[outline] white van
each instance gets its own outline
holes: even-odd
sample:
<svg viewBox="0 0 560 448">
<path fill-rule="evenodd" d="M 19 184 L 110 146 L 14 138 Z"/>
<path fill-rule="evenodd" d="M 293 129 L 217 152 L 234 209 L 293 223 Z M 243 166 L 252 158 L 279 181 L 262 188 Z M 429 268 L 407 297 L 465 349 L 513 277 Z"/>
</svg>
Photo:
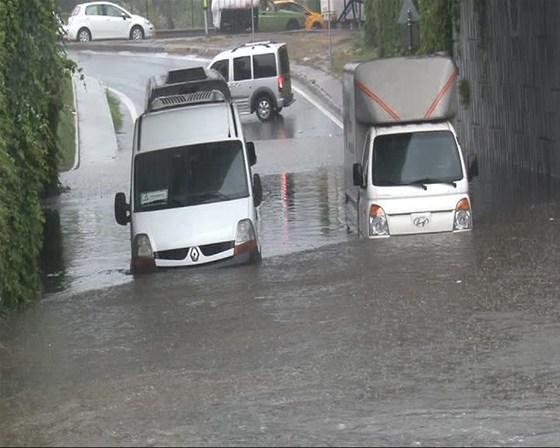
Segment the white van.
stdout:
<svg viewBox="0 0 560 448">
<path fill-rule="evenodd" d="M 450 58 L 435 56 L 385 59 L 346 65 L 343 79 L 344 101 L 345 179 L 347 209 L 350 223 L 357 225 L 358 232 L 367 239 L 397 235 L 472 230 L 473 223 L 468 181 L 478 174 L 478 166 L 475 158 L 468 169 L 454 130 L 449 120 L 454 115 L 456 68 Z"/>
<path fill-rule="evenodd" d="M 164 80 L 152 80 L 148 87 L 145 113 L 136 121 L 133 147 L 130 198 L 130 206 L 122 192 L 115 196 L 115 220 L 122 225 L 131 224 L 131 270 L 135 273 L 158 268 L 201 265 L 216 262 L 224 264 L 249 262 L 260 260 L 260 248 L 256 231 L 256 207 L 261 203 L 262 193 L 260 179 L 257 174 L 251 175 L 251 167 L 257 162 L 253 143 L 245 141 L 238 112 L 232 101 L 227 85 L 218 73 L 200 68 L 171 71 Z"/>
<path fill-rule="evenodd" d="M 221 53 L 210 62 L 209 68 L 219 71 L 228 83 L 233 98 L 242 113 L 255 113 L 261 121 L 271 120 L 281 112 L 283 108 L 290 106 L 295 100 L 292 90 L 289 58 L 286 44 L 267 41 L 247 43 Z"/>
</svg>

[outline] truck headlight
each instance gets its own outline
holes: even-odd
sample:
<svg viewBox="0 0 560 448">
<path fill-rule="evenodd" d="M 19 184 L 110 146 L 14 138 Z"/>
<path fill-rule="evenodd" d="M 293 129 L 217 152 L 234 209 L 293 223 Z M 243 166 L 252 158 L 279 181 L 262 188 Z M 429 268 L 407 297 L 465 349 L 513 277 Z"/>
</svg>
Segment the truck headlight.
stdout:
<svg viewBox="0 0 560 448">
<path fill-rule="evenodd" d="M 387 219 L 386 215 L 384 211 L 380 206 L 374 204 L 370 206 L 369 221 L 369 236 L 389 236 L 389 231 Z"/>
<path fill-rule="evenodd" d="M 457 203 L 455 211 L 454 222 L 454 230 L 467 230 L 472 229 L 472 215 L 469 201 L 467 198 L 463 198 Z"/>
</svg>

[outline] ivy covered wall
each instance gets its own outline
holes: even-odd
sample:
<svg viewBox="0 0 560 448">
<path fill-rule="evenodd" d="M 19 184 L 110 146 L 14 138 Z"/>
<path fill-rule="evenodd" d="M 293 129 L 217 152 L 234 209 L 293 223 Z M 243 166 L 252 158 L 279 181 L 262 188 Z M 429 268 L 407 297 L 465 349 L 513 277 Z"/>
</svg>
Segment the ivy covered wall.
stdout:
<svg viewBox="0 0 560 448">
<path fill-rule="evenodd" d="M 366 17 L 365 28 L 365 41 L 367 45 L 377 48 L 380 57 L 390 57 L 404 54 L 406 49 L 402 45 L 403 26 L 398 23 L 399 14 L 402 7 L 402 0 L 365 0 L 365 13 Z M 418 0 L 414 2 L 420 15 L 420 44 L 415 52 L 419 54 L 428 54 L 438 51 L 446 51 L 451 54 L 453 47 L 453 27 L 456 22 L 458 8 L 457 4 L 458 0 Z"/>
<path fill-rule="evenodd" d="M 36 297 L 39 291 L 38 268 L 38 257 L 42 242 L 43 216 L 40 204 L 40 197 L 56 192 L 58 184 L 57 173 L 57 142 L 55 137 L 61 103 L 60 96 L 62 76 L 67 62 L 58 44 L 57 28 L 52 12 L 55 8 L 54 0 L 0 0 L 0 272 L 0 308 L 15 305 Z"/>
</svg>

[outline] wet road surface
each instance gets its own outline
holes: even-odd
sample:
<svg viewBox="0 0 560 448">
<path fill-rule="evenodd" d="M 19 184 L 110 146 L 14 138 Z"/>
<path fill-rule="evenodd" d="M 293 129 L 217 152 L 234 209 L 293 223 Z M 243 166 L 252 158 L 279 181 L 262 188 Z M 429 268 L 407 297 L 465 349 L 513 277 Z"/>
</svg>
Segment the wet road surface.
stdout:
<svg viewBox="0 0 560 448">
<path fill-rule="evenodd" d="M 557 445 L 560 438 L 560 222 L 559 185 L 522 172 L 503 171 L 481 164 L 481 176 L 472 185 L 476 227 L 472 233 L 413 236 L 373 241 L 346 240 L 342 197 L 342 175 L 338 164 L 309 161 L 283 173 L 274 157 L 279 140 L 257 141 L 266 199 L 261 211 L 263 236 L 275 250 L 260 265 L 226 269 L 171 270 L 123 282 L 118 273 L 128 259 L 127 229 L 109 225 L 113 211 L 104 209 L 116 189 L 126 191 L 128 179 L 106 175 L 102 186 L 82 174 L 82 185 L 53 205 L 64 228 L 83 229 L 69 243 L 62 240 L 63 256 L 53 258 L 69 278 L 63 292 L 53 293 L 0 324 L 0 444 L 83 445 L 414 445 L 491 445 L 526 446 Z M 88 256 L 97 267 L 106 251 L 107 272 L 87 271 Z M 128 153 L 116 154 L 114 173 L 122 169 Z M 287 166 L 298 166 L 287 144 L 284 160 Z M 308 206 L 324 196 L 328 205 Z M 103 289 L 103 282 L 120 285 Z"/>
</svg>

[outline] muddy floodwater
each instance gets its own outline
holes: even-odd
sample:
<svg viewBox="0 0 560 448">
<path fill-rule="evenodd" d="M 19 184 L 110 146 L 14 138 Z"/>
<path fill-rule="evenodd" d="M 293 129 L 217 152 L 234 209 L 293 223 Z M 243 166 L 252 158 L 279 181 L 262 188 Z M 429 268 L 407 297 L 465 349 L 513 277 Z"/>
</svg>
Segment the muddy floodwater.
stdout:
<svg viewBox="0 0 560 448">
<path fill-rule="evenodd" d="M 199 445 L 206 446 L 457 445 L 558 446 L 560 436 L 560 182 L 535 174 L 492 166 L 479 159 L 480 177 L 470 184 L 475 226 L 472 232 L 396 237 L 373 241 L 359 240 L 346 223 L 343 186 L 341 134 L 316 109 L 298 98 L 297 108 L 283 112 L 284 120 L 262 125 L 246 116 L 248 138 L 254 140 L 259 161 L 253 170 L 261 174 L 264 191 L 258 226 L 264 257 L 261 264 L 222 269 L 173 269 L 138 277 L 129 276 L 129 228 L 116 225 L 113 215 L 113 195 L 118 191 L 129 192 L 131 121 L 125 114 L 118 152 L 107 158 L 92 154 L 79 169 L 61 176 L 69 190 L 45 206 L 47 220 L 43 261 L 45 293 L 42 299 L 0 321 L 0 445 Z M 124 91 L 128 72 L 138 80 L 125 92 L 133 96 L 149 71 L 165 71 L 160 60 L 98 59 L 89 55 L 89 69 Z"/>
</svg>

